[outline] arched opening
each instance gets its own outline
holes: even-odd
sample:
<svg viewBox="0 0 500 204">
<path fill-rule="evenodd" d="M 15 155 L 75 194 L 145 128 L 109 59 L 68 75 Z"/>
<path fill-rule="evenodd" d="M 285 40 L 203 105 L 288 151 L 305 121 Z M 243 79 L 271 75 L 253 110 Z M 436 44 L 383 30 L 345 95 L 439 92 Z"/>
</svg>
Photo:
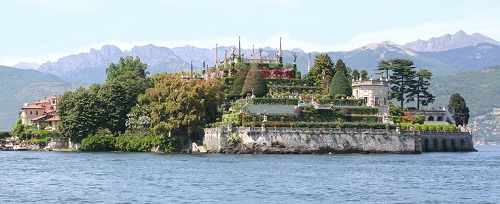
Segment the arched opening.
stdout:
<svg viewBox="0 0 500 204">
<path fill-rule="evenodd" d="M 439 149 L 439 144 L 437 139 L 434 139 L 433 142 L 433 151 L 438 151 Z"/>
<path fill-rule="evenodd" d="M 433 116 L 429 116 L 428 119 L 428 121 L 434 121 L 434 117 Z"/>
<path fill-rule="evenodd" d="M 453 138 L 451 141 L 451 147 L 453 152 L 457 152 L 458 151 L 457 147 L 455 143 L 455 141 Z"/>
<path fill-rule="evenodd" d="M 442 150 L 443 152 L 447 152 L 448 150 L 448 148 L 446 142 L 447 142 L 446 139 L 443 139 L 442 142 Z"/>
<path fill-rule="evenodd" d="M 430 140 L 426 139 L 424 141 L 424 152 L 430 152 L 429 141 Z"/>
<path fill-rule="evenodd" d="M 438 116 L 437 119 L 437 121 L 443 121 L 443 117 L 442 116 Z"/>
<path fill-rule="evenodd" d="M 460 144 L 460 151 L 462 151 L 466 150 L 465 143 L 464 139 L 461 139 Z"/>
</svg>

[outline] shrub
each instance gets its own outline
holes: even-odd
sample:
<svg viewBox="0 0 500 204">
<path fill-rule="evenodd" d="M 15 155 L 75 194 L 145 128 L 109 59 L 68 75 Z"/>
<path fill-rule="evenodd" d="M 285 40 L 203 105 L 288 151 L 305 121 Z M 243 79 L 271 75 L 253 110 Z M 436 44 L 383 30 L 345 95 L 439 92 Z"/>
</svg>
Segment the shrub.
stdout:
<svg viewBox="0 0 500 204">
<path fill-rule="evenodd" d="M 422 125 L 418 123 L 416 124 L 414 124 L 413 128 L 414 126 L 414 130 L 422 130 Z"/>
<path fill-rule="evenodd" d="M 422 130 L 425 131 L 429 131 L 430 129 L 429 130 L 429 125 L 427 124 L 423 124 L 421 127 Z"/>
<path fill-rule="evenodd" d="M 85 151 L 116 151 L 115 144 L 116 140 L 114 137 L 106 136 L 91 136 L 93 137 L 88 137 L 83 139 L 82 142 L 82 149 Z"/>
</svg>

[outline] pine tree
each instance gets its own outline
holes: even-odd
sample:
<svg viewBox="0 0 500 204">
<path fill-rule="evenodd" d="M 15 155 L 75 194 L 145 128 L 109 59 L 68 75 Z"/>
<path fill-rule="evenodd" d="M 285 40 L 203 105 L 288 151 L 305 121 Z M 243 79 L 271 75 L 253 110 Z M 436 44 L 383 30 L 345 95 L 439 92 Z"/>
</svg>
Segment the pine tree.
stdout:
<svg viewBox="0 0 500 204">
<path fill-rule="evenodd" d="M 405 95 L 411 92 L 410 86 L 414 86 L 412 85 L 417 82 L 413 79 L 416 73 L 414 70 L 413 62 L 411 60 L 394 58 L 395 59 L 390 59 L 387 63 L 387 65 L 392 72 L 389 82 L 391 85 L 390 90 L 391 88 L 390 98 L 400 101 L 401 107 L 403 107 L 405 100 Z"/>
<path fill-rule="evenodd" d="M 434 95 L 429 92 L 428 93 L 428 88 L 430 85 L 429 79 L 430 80 L 432 76 L 432 73 L 425 69 L 422 69 L 415 73 L 415 77 L 414 78 L 410 84 L 409 88 L 409 92 L 407 96 L 407 102 L 414 101 L 416 98 L 417 102 L 417 109 L 420 109 L 420 103 L 422 106 L 426 106 L 430 103 L 433 103 L 435 99 L 434 100 Z"/>
<path fill-rule="evenodd" d="M 262 74 L 261 70 L 256 67 L 252 67 L 248 72 L 242 90 L 241 95 L 243 95 L 252 94 L 252 90 L 254 92 L 253 93 L 256 97 L 260 97 L 264 96 L 268 93 L 268 89 L 267 84 L 264 79 L 264 75 Z"/>
</svg>

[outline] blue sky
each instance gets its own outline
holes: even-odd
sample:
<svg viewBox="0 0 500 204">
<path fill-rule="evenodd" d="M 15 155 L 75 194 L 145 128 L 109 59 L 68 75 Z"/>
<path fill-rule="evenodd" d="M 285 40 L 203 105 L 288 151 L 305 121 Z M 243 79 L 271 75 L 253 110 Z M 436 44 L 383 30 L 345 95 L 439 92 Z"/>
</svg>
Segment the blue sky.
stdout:
<svg viewBox="0 0 500 204">
<path fill-rule="evenodd" d="M 351 50 L 371 43 L 389 40 L 399 44 L 403 44 L 419 39 L 425 40 L 449 33 L 453 34 L 462 29 L 469 34 L 479 32 L 500 42 L 500 2 L 492 0 L 346 0 L 260 0 L 242 1 L 220 0 L 152 0 L 146 1 L 106 0 L 7 0 L 1 2 L 0 13 L 0 65 L 12 65 L 21 61 L 42 63 L 49 60 L 54 61 L 63 56 L 83 52 L 88 52 L 90 48 L 99 48 L 104 44 L 115 44 L 123 50 L 128 50 L 135 45 L 154 44 L 158 46 L 176 47 L 186 45 L 208 48 L 215 47 L 216 42 L 220 45 L 236 45 L 239 35 L 242 39 L 242 45 L 247 48 L 256 47 L 278 47 L 281 36 L 284 49 L 299 47 L 306 51 L 338 51 Z"/>
</svg>

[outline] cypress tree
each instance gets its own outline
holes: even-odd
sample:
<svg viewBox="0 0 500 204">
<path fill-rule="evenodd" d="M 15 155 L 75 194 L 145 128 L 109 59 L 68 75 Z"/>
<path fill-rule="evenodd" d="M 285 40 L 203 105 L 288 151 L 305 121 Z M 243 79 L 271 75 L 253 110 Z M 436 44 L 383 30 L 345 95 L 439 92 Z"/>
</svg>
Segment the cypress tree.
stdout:
<svg viewBox="0 0 500 204">
<path fill-rule="evenodd" d="M 337 71 L 331 81 L 329 93 L 331 96 L 335 97 L 339 95 L 351 96 L 352 94 L 352 90 L 351 83 L 349 79 L 343 72 L 344 71 Z"/>
<path fill-rule="evenodd" d="M 235 78 L 233 84 L 232 89 L 230 94 L 234 96 L 241 96 L 242 90 L 246 77 L 246 76 L 249 71 L 250 70 L 248 66 L 241 66 L 241 68 L 240 68 L 235 76 Z"/>
<path fill-rule="evenodd" d="M 262 74 L 261 70 L 256 67 L 252 67 L 248 72 L 241 93 L 243 96 L 249 93 L 251 94 L 253 88 L 253 92 L 255 96 L 260 97 L 264 96 L 268 93 L 268 89 L 267 84 L 264 79 L 264 75 Z"/>
</svg>

